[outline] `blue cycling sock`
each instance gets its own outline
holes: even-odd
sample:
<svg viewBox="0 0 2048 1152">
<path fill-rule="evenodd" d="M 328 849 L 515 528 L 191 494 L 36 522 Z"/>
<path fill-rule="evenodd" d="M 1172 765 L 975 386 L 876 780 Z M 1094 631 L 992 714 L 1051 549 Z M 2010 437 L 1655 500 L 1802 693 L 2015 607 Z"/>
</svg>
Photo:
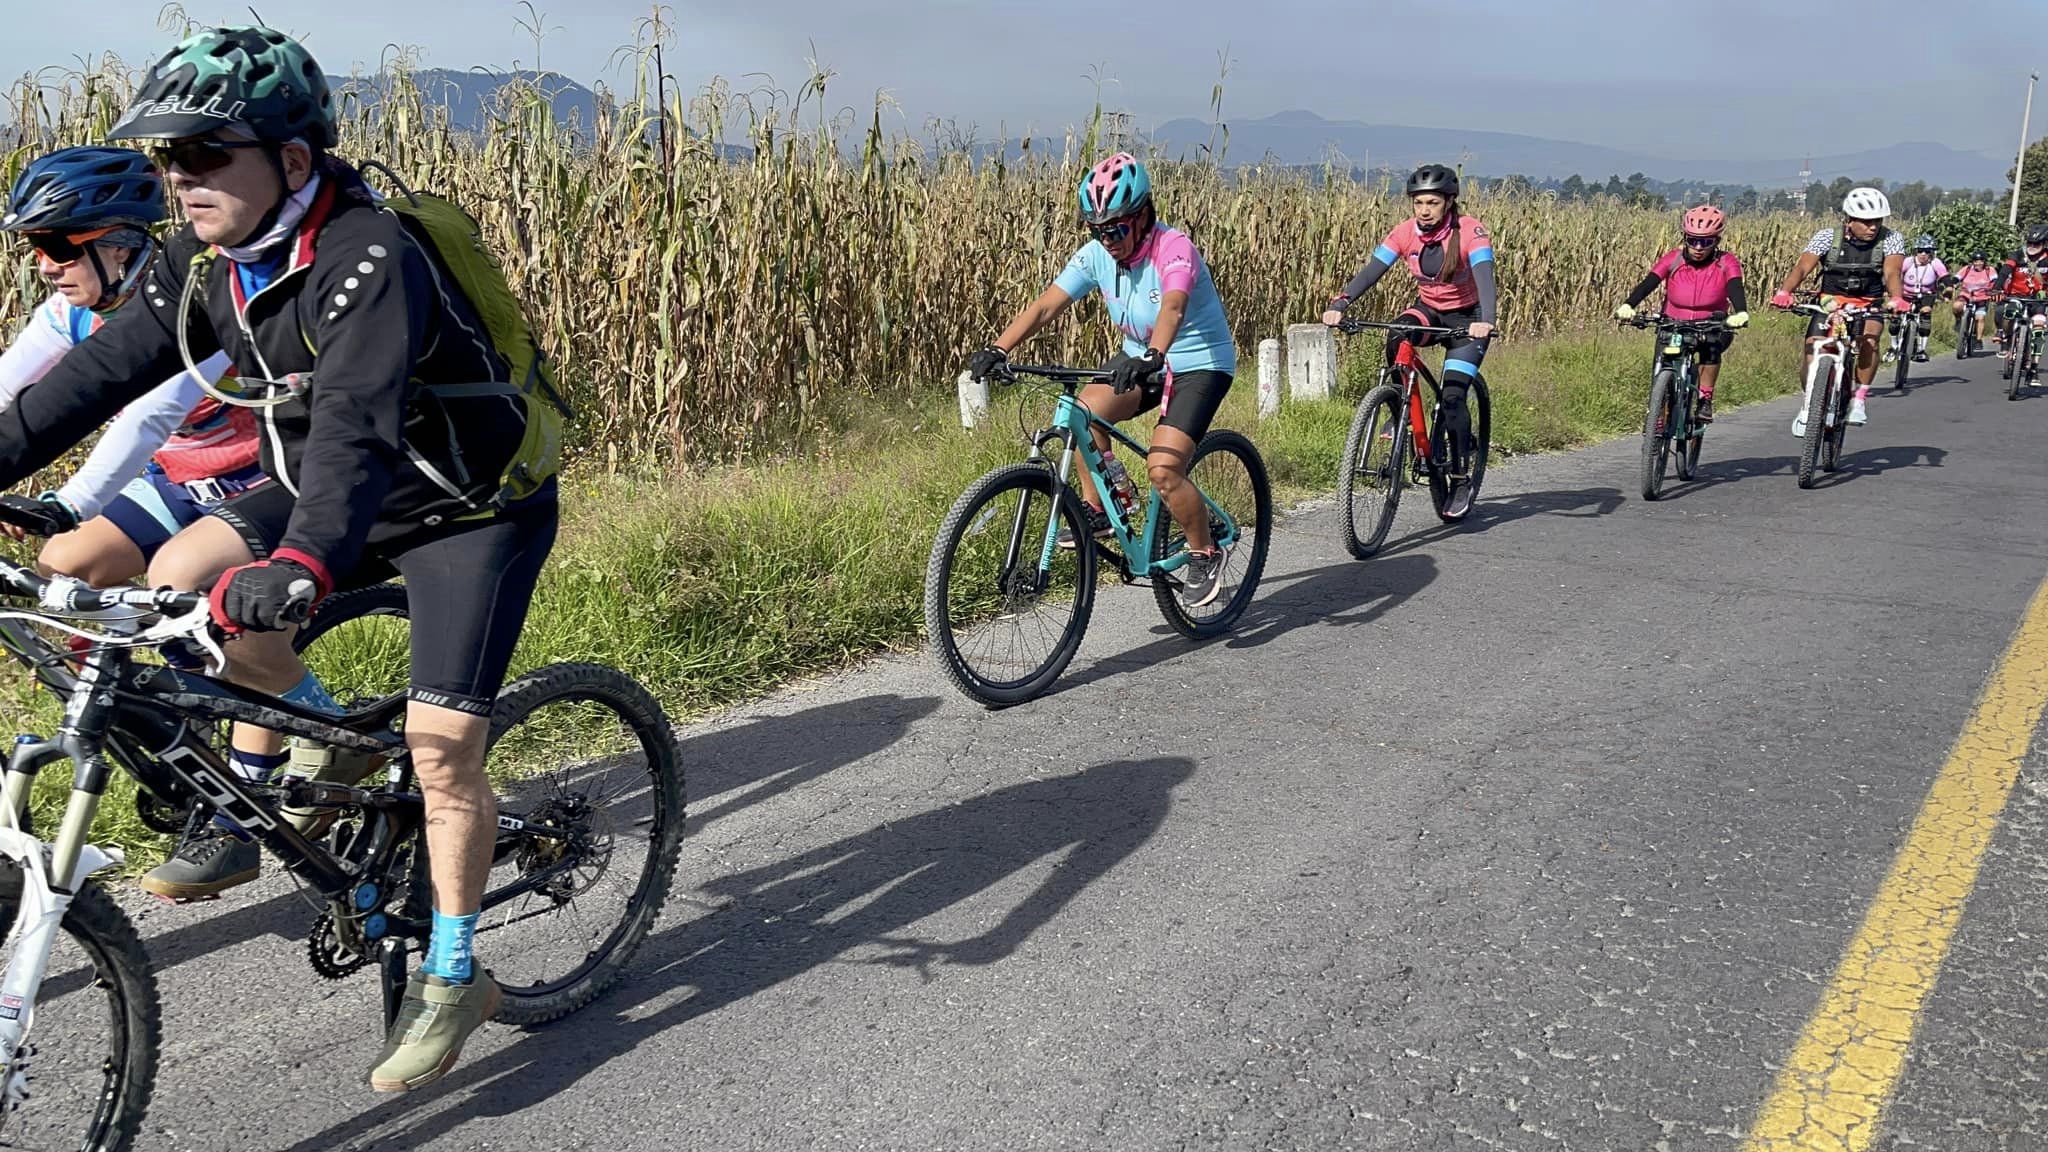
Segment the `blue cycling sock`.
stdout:
<svg viewBox="0 0 2048 1152">
<path fill-rule="evenodd" d="M 285 701 L 314 709 L 338 714 L 345 710 L 320 683 L 309 669 L 300 682 L 279 697 Z"/>
<path fill-rule="evenodd" d="M 453 917 L 436 909 L 433 914 L 429 946 L 420 970 L 423 974 L 435 976 L 452 983 L 469 983 L 473 973 L 472 952 L 474 931 L 479 918 L 479 912 Z"/>
</svg>

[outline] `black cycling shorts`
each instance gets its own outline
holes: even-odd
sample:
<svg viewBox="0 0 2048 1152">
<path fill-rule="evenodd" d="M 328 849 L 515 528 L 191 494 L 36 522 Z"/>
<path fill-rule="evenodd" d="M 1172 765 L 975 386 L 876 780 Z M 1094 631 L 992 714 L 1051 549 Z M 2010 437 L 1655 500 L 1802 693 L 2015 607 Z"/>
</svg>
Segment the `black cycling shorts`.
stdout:
<svg viewBox="0 0 2048 1152">
<path fill-rule="evenodd" d="M 368 553 L 358 571 L 342 578 L 344 586 L 371 582 L 394 570 L 405 579 L 411 630 L 410 699 L 487 717 L 509 668 L 543 564 L 554 543 L 560 515 L 553 486 L 493 519 L 450 522 L 414 533 Z M 210 513 L 235 527 L 257 558 L 269 557 L 282 541 L 295 501 L 281 483 L 250 491 L 215 507 Z"/>
<path fill-rule="evenodd" d="M 1199 370 L 1174 374 L 1170 388 L 1164 380 L 1156 380 L 1141 387 L 1141 403 L 1137 415 L 1166 405 L 1158 424 L 1179 430 L 1198 442 L 1203 438 L 1221 405 L 1233 380 L 1233 374 L 1214 370 Z"/>
</svg>

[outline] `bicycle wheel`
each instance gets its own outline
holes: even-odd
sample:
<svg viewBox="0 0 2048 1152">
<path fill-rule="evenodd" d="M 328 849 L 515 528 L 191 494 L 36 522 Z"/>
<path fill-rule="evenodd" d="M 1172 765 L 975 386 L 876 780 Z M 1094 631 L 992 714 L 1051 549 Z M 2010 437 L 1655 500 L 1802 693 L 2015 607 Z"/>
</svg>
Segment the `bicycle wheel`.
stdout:
<svg viewBox="0 0 2048 1152">
<path fill-rule="evenodd" d="M 1917 320 L 1910 318 L 1900 324 L 1901 334 L 1900 349 L 1897 359 L 1894 384 L 1894 391 L 1902 392 L 1906 390 L 1910 363 L 1913 354 L 1917 347 L 1919 329 Z"/>
<path fill-rule="evenodd" d="M 1361 402 L 1354 417 L 1339 468 L 1338 501 L 1342 511 L 1345 547 L 1356 559 L 1368 558 L 1380 549 L 1391 527 L 1406 480 L 1405 467 L 1409 433 L 1402 411 L 1400 391 L 1384 382 L 1370 391 Z"/>
<path fill-rule="evenodd" d="M 1640 488 L 1643 499 L 1650 501 L 1658 500 L 1670 451 L 1672 420 L 1672 401 L 1675 384 L 1675 374 L 1667 369 L 1655 373 L 1645 413 L 1642 438 Z"/>
<path fill-rule="evenodd" d="M 1468 388 L 1467 398 L 1472 426 L 1472 443 L 1467 462 L 1468 478 L 1454 484 L 1445 470 L 1437 463 L 1448 458 L 1446 453 L 1438 452 L 1428 472 L 1433 502 L 1440 520 L 1446 523 L 1460 522 L 1473 507 L 1483 482 L 1490 450 L 1490 397 L 1482 376 L 1474 376 Z M 1438 430 L 1434 430 L 1436 444 L 1442 444 L 1447 437 Z"/>
<path fill-rule="evenodd" d="M 323 600 L 292 641 L 320 682 L 338 701 L 369 700 L 405 690 L 409 679 L 411 637 L 407 594 L 404 585 L 386 582 L 345 591 Z"/>
<path fill-rule="evenodd" d="M 1829 410 L 1828 403 L 1835 388 L 1834 377 L 1840 368 L 1838 357 L 1830 353 L 1814 356 L 1809 378 L 1813 383 L 1808 397 L 1802 450 L 1797 470 L 1797 487 L 1808 490 L 1812 487 L 1826 437 L 1826 415 Z"/>
<path fill-rule="evenodd" d="M 2004 347 L 2005 356 L 2003 361 L 2002 372 L 2004 379 L 2009 381 L 2014 379 L 2017 360 L 2021 353 L 2017 340 L 2016 326 L 2008 324 L 2006 328 L 2006 339 Z M 2017 397 L 2010 392 L 2007 398 L 2012 399 Z"/>
<path fill-rule="evenodd" d="M 0 1147 L 125 1152 L 135 1140 L 151 1097 L 161 1041 L 161 1015 L 155 979 L 142 944 L 133 927 L 101 884 L 83 884 L 64 915 L 37 997 L 27 1065 L 29 1097 L 17 1111 L 0 1107 Z M 12 861 L 0 862 L 0 925 L 10 930 L 21 903 L 23 875 Z"/>
<path fill-rule="evenodd" d="M 1263 461 L 1249 439 L 1234 430 L 1214 430 L 1204 436 L 1189 467 L 1189 480 L 1238 525 L 1238 539 L 1224 554 L 1221 592 L 1209 605 L 1190 610 L 1180 600 L 1176 583 L 1155 575 L 1152 585 L 1157 605 L 1170 627 L 1192 639 L 1205 639 L 1221 633 L 1241 616 L 1252 600 L 1265 565 L 1272 529 L 1271 493 Z M 1152 561 L 1159 562 L 1185 549 L 1185 536 L 1177 530 L 1155 532 Z M 1220 534 L 1224 524 L 1211 512 L 1211 535 Z"/>
<path fill-rule="evenodd" d="M 928 646 L 950 679 L 965 694 L 991 708 L 1017 704 L 1037 696 L 1053 683 L 1076 653 L 1093 608 L 1097 559 L 1078 497 L 1041 462 L 996 468 L 969 487 L 953 505 L 936 536 L 925 575 L 924 606 Z M 1042 572 L 1040 561 L 1049 521 L 1065 527 L 1082 546 L 1071 550 L 1056 549 Z"/>
<path fill-rule="evenodd" d="M 1848 409 L 1855 385 L 1846 375 L 1834 392 L 1832 407 L 1833 421 L 1826 429 L 1822 445 L 1821 460 L 1822 471 L 1834 474 L 1840 467 L 1842 450 L 1846 434 Z"/>
<path fill-rule="evenodd" d="M 670 890 L 684 828 L 685 790 L 677 739 L 660 705 L 641 683 L 612 668 L 590 664 L 555 664 L 525 675 L 501 691 L 494 707 L 486 766 L 503 814 L 568 832 L 555 837 L 501 830 L 475 936 L 477 955 L 505 995 L 498 1020 L 521 1025 L 545 1023 L 583 1007 L 614 984 L 655 921 Z"/>
<path fill-rule="evenodd" d="M 1697 419 L 1699 400 L 1696 368 L 1688 376 L 1688 383 L 1676 400 L 1677 411 L 1685 417 L 1682 428 L 1683 436 L 1676 441 L 1676 475 L 1682 481 L 1689 482 L 1695 479 L 1705 428 Z"/>
</svg>

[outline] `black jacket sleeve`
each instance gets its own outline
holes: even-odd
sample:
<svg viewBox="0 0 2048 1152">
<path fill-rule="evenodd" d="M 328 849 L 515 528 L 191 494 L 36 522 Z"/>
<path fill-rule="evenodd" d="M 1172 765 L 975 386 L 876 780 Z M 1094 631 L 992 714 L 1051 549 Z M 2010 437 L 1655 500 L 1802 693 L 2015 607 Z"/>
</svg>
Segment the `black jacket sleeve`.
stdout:
<svg viewBox="0 0 2048 1152">
<path fill-rule="evenodd" d="M 1341 311 L 1365 292 L 1370 290 L 1389 269 L 1390 265 L 1376 256 L 1370 257 L 1359 273 L 1354 276 L 1340 292 L 1345 301 L 1336 310 Z"/>
<path fill-rule="evenodd" d="M 89 338 L 69 351 L 40 381 L 26 389 L 0 417 L 0 487 L 10 487 L 51 463 L 102 425 L 128 403 L 183 370 L 175 328 L 180 292 L 197 242 L 183 243 L 184 236 L 156 259 L 144 279 L 143 287 Z M 196 362 L 212 355 L 220 346 L 196 301 L 192 310 L 191 351 Z"/>
<path fill-rule="evenodd" d="M 316 350 L 309 404 L 310 427 L 297 478 L 298 496 L 281 547 L 316 559 L 336 581 L 353 569 L 392 485 L 393 472 L 405 459 L 402 434 L 409 384 L 428 337 L 428 309 L 437 298 L 425 261 L 391 213 L 352 213 L 353 225 L 346 235 L 325 234 L 299 308 Z"/>
<path fill-rule="evenodd" d="M 1646 274 L 1642 281 L 1631 291 L 1625 299 L 1625 303 L 1632 308 L 1641 305 L 1656 288 L 1662 283 L 1661 279 L 1654 274 Z"/>
<path fill-rule="evenodd" d="M 1746 295 L 1746 288 L 1742 278 L 1738 276 L 1729 281 L 1726 288 L 1731 314 L 1749 311 Z"/>
</svg>

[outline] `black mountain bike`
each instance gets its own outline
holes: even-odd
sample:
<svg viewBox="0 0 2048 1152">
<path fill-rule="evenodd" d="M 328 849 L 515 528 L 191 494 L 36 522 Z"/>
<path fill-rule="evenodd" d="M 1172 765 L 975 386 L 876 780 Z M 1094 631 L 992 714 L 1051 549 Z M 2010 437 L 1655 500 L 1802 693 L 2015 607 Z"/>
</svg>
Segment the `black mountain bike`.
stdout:
<svg viewBox="0 0 2048 1152">
<path fill-rule="evenodd" d="M 1974 356 L 1982 347 L 1978 334 L 1981 318 L 1989 304 L 1985 301 L 1965 299 L 1963 312 L 1958 321 L 1956 355 L 1959 360 L 1966 360 Z"/>
<path fill-rule="evenodd" d="M 1447 524 L 1461 521 L 1470 513 L 1484 479 L 1490 444 L 1490 398 L 1482 375 L 1473 377 L 1467 393 L 1472 432 L 1470 446 L 1453 444 L 1446 425 L 1441 386 L 1418 355 L 1413 341 L 1399 338 L 1403 334 L 1462 334 L 1466 330 L 1347 319 L 1336 327 L 1347 334 L 1378 328 L 1398 343 L 1376 386 L 1369 390 L 1358 406 L 1339 465 L 1338 500 L 1343 512 L 1344 544 L 1355 558 L 1367 559 L 1381 548 L 1394 520 L 1402 490 L 1410 483 L 1427 483 L 1438 518 Z"/>
<path fill-rule="evenodd" d="M 1641 490 L 1644 500 L 1658 499 L 1670 457 L 1676 452 L 1678 479 L 1689 482 L 1695 475 L 1706 427 L 1698 418 L 1698 347 L 1700 340 L 1729 332 L 1726 322 L 1718 319 L 1687 321 L 1668 319 L 1656 314 L 1644 314 L 1624 322 L 1636 328 L 1656 328 L 1657 349 L 1653 363 L 1653 377 L 1644 423 L 1642 453 Z"/>
<path fill-rule="evenodd" d="M 2004 378 L 2008 383 L 2007 400 L 2018 400 L 2023 387 L 2032 387 L 2037 382 L 2044 338 L 2048 331 L 2031 324 L 2031 311 L 2044 303 L 2038 296 L 2009 299 L 2003 324 L 2006 358 L 2002 369 Z"/>
<path fill-rule="evenodd" d="M 0 1145 L 111 1150 L 128 1149 L 141 1125 L 153 1087 L 162 1027 L 156 987 L 144 946 L 117 902 L 90 876 L 121 861 L 120 853 L 87 842 L 94 815 L 114 770 L 124 770 L 167 805 L 195 795 L 263 844 L 324 908 L 307 941 L 309 963 L 320 976 L 337 980 L 373 965 L 381 977 L 386 1027 L 400 1009 L 409 952 L 424 948 L 432 922 L 423 808 L 399 722 L 407 700 L 401 691 L 339 716 L 315 711 L 204 674 L 137 659 L 144 650 L 176 650 L 217 670 L 225 661 L 204 594 L 130 588 L 96 590 L 0 560 L 0 594 L 28 599 L 34 606 L 0 611 L 0 644 L 67 706 L 53 739 L 19 738 L 0 783 L 0 917 L 8 926 L 5 971 L 0 983 Z M 617 980 L 667 898 L 683 832 L 683 781 L 674 734 L 659 705 L 642 686 L 614 669 L 559 663 L 521 677 L 500 693 L 491 720 L 487 771 L 499 796 L 496 843 L 476 951 L 503 989 L 502 1023 L 529 1025 L 556 1019 L 589 1003 Z M 268 785 L 243 780 L 229 768 L 212 731 L 233 719 L 382 757 L 383 780 L 356 788 L 289 777 Z M 69 798 L 51 841 L 40 839 L 32 825 L 31 792 L 40 771 L 62 762 L 73 766 Z M 316 841 L 280 812 L 285 807 L 333 812 L 333 821 Z M 50 642 L 52 630 L 87 643 Z"/>
<path fill-rule="evenodd" d="M 1903 392 L 1906 388 L 1911 364 L 1920 346 L 1920 341 L 1931 333 L 1933 296 L 1911 299 L 1911 310 L 1903 314 L 1893 313 L 1887 319 L 1890 335 L 1890 350 L 1895 361 L 1894 390 Z"/>
</svg>

